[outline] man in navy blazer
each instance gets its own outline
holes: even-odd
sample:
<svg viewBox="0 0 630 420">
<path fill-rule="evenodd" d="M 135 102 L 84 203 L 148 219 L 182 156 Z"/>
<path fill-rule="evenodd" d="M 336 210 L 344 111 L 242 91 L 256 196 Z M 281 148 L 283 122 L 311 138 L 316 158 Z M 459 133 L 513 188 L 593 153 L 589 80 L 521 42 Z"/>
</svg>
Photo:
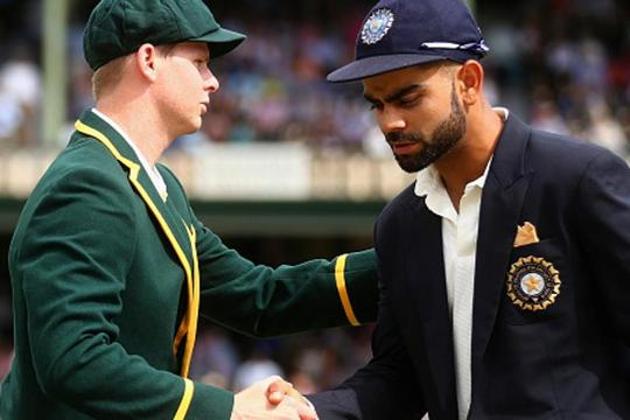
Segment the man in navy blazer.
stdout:
<svg viewBox="0 0 630 420">
<path fill-rule="evenodd" d="M 460 0 L 382 0 L 370 11 L 357 39 L 357 60 L 328 75 L 331 82 L 362 80 L 366 99 L 372 104 L 375 116 L 400 166 L 410 172 L 418 171 L 417 181 L 393 200 L 380 215 L 374 231 L 382 283 L 378 325 L 373 338 L 373 361 L 335 390 L 310 397 L 322 419 L 418 419 L 428 411 L 431 420 L 496 419 L 566 419 L 577 420 L 630 419 L 630 171 L 625 161 L 605 149 L 532 129 L 505 109 L 492 108 L 483 94 L 484 70 L 479 61 L 488 51 L 477 24 Z"/>
</svg>

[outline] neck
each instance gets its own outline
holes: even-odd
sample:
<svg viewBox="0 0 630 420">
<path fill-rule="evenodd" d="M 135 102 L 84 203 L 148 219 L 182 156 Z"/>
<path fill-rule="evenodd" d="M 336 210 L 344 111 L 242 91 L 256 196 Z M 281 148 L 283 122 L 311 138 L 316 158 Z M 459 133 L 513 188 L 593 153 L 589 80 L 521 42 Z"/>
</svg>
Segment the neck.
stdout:
<svg viewBox="0 0 630 420">
<path fill-rule="evenodd" d="M 151 165 L 155 165 L 165 151 L 174 139 L 169 136 L 166 126 L 164 127 L 150 103 L 141 97 L 131 98 L 121 98 L 112 96 L 98 100 L 95 108 L 104 114 L 118 125 L 119 125 L 126 135 L 140 151 Z"/>
<path fill-rule="evenodd" d="M 456 209 L 458 209 L 460 200 L 464 193 L 465 185 L 478 178 L 483 174 L 488 163 L 493 154 L 503 126 L 502 118 L 488 105 L 477 112 L 470 112 L 468 116 L 466 133 L 456 147 L 434 164 L 438 171 Z"/>
</svg>

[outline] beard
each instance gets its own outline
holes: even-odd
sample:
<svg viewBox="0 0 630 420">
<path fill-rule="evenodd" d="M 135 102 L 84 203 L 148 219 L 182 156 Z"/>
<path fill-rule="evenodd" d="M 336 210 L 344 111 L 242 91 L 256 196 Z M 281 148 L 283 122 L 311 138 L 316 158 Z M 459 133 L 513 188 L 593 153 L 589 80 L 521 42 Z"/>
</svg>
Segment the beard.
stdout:
<svg viewBox="0 0 630 420">
<path fill-rule="evenodd" d="M 430 138 L 425 137 L 419 133 L 409 133 L 391 132 L 386 135 L 386 139 L 390 145 L 400 141 L 422 143 L 422 148 L 418 153 L 414 154 L 398 155 L 394 154 L 396 161 L 403 170 L 410 173 L 417 172 L 425 168 L 453 149 L 458 142 L 462 139 L 466 131 L 466 117 L 456 95 L 454 86 L 453 85 L 451 97 L 451 113 L 447 119 L 441 122 L 435 130 Z"/>
</svg>

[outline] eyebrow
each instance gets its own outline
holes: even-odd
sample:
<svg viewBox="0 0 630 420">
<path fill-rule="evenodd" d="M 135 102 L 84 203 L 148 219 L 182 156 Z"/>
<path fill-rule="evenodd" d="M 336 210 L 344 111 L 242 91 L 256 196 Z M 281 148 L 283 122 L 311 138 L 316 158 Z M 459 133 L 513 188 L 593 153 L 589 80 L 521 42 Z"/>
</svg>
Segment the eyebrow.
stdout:
<svg viewBox="0 0 630 420">
<path fill-rule="evenodd" d="M 394 102 L 409 94 L 420 90 L 424 90 L 428 87 L 424 84 L 413 84 L 399 89 L 386 97 L 385 97 L 384 101 L 388 103 Z M 364 93 L 363 96 L 369 102 L 376 103 L 380 101 L 366 93 Z"/>
</svg>

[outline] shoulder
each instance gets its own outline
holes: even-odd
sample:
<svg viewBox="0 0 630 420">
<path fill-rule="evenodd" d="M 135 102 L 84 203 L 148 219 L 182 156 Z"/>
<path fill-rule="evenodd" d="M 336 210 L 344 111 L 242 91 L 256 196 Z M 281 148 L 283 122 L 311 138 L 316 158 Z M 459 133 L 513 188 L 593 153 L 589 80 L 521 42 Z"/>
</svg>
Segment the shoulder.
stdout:
<svg viewBox="0 0 630 420">
<path fill-rule="evenodd" d="M 532 175 L 531 180 L 531 190 L 547 195 L 547 199 L 552 199 L 558 202 L 573 203 L 575 198 L 583 196 L 584 191 L 602 191 L 606 179 L 613 180 L 618 184 L 629 184 L 626 179 L 630 178 L 628 166 L 625 160 L 609 150 L 594 144 L 570 137 L 540 131 L 532 130 L 525 154 L 525 166 Z"/>
<path fill-rule="evenodd" d="M 588 142 L 570 137 L 539 131 L 533 130 L 528 144 L 525 159 L 527 168 L 536 174 L 536 179 L 541 183 L 566 187 L 577 186 L 585 175 L 594 168 L 603 165 L 608 165 L 612 162 L 618 162 L 614 165 L 625 165 L 624 160 L 610 150 Z"/>
<path fill-rule="evenodd" d="M 532 130 L 530 141 L 528 147 L 528 162 L 529 166 L 538 167 L 546 167 L 556 172 L 560 171 L 579 172 L 584 169 L 594 160 L 602 156 L 616 156 L 613 152 L 600 146 L 575 138 L 536 130 Z"/>
<path fill-rule="evenodd" d="M 135 235 L 135 221 L 146 212 L 141 201 L 135 198 L 135 193 L 127 178 L 128 173 L 97 141 L 73 137 L 72 141 L 53 162 L 38 183 L 24 205 L 16 227 L 12 246 L 13 250 L 20 249 L 23 244 L 33 244 L 60 238 L 64 235 L 80 240 L 97 232 L 102 232 L 123 238 L 133 238 L 127 242 L 132 243 Z M 108 229 L 101 229 L 104 225 Z"/>
<path fill-rule="evenodd" d="M 129 186 L 128 173 L 115 158 L 101 143 L 94 139 L 77 133 L 73 135 L 68 145 L 53 162 L 41 180 L 55 184 L 70 182 L 80 182 L 84 177 L 98 184 L 104 183 L 111 184 L 111 183 Z"/>
<path fill-rule="evenodd" d="M 80 135 L 73 135 L 69 144 L 52 163 L 37 184 L 26 204 L 31 205 L 42 200 L 59 199 L 73 200 L 82 199 L 87 205 L 94 200 L 111 203 L 126 203 L 134 193 L 128 179 L 128 171 L 122 167 L 116 159 L 96 140 Z"/>
</svg>

